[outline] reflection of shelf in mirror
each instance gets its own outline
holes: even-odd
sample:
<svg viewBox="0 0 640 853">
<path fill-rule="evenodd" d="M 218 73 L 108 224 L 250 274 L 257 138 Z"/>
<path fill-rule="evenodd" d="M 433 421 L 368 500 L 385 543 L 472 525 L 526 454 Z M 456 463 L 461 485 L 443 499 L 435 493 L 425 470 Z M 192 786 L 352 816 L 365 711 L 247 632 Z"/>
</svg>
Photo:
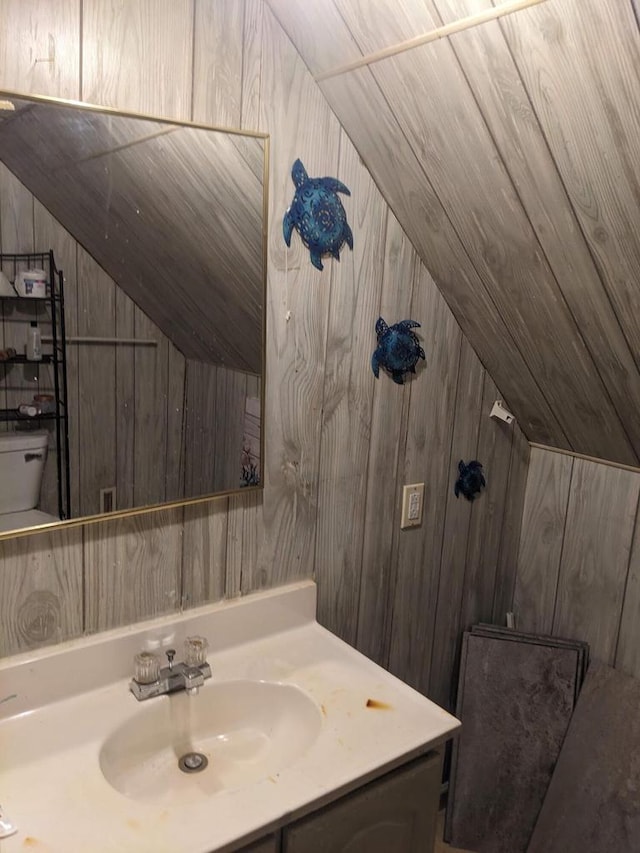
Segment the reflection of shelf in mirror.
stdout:
<svg viewBox="0 0 640 853">
<path fill-rule="evenodd" d="M 0 365 L 19 364 L 23 364 L 36 365 L 46 363 L 44 364 L 53 363 L 53 356 L 48 354 L 43 356 L 40 360 L 28 360 L 25 355 L 17 355 L 7 359 L 0 359 Z"/>
<path fill-rule="evenodd" d="M 33 422 L 43 420 L 51 420 L 56 418 L 56 413 L 54 412 L 32 416 L 22 415 L 15 409 L 0 409 L 0 422 L 16 421 L 27 422 Z M 59 419 L 64 420 L 65 418 L 65 414 L 59 414 Z"/>
<path fill-rule="evenodd" d="M 46 301 L 50 301 L 51 298 L 49 293 L 45 296 L 23 296 L 17 293 L 12 295 L 6 294 L 0 294 L 0 299 L 15 299 L 32 302 Z"/>
<path fill-rule="evenodd" d="M 65 344 L 119 344 L 149 346 L 158 346 L 157 340 L 153 339 L 124 338 L 108 337 L 82 336 L 70 336 L 65 338 Z M 50 336 L 43 336 L 42 339 L 43 342 L 51 343 L 54 339 Z"/>
<path fill-rule="evenodd" d="M 0 351 L 0 382 L 6 397 L 0 405 L 12 408 L 0 408 L 0 418 L 5 430 L 13 428 L 25 433 L 47 430 L 51 450 L 44 475 L 48 484 L 42 510 L 62 520 L 71 517 L 70 496 L 70 473 L 69 420 L 67 398 L 66 350 L 64 340 L 65 323 L 64 276 L 55 263 L 53 250 L 48 251 L 24 254 L 0 254 L 0 268 L 9 281 L 14 280 L 19 291 L 14 296 L 4 282 L 2 306 L 12 306 L 4 318 L 4 344 Z M 47 284 L 45 297 L 41 293 L 26 295 L 19 284 L 29 270 L 43 270 Z M 46 333 L 56 340 L 35 352 L 23 345 L 26 329 L 30 338 L 34 325 L 38 327 L 41 336 Z M 36 360 L 32 357 L 39 354 L 43 357 Z"/>
</svg>

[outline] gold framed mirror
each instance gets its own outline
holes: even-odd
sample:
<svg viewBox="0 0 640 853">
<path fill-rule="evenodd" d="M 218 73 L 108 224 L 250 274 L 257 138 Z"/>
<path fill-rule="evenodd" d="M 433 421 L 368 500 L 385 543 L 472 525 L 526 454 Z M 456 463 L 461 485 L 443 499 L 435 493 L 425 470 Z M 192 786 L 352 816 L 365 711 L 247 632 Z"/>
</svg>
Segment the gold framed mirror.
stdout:
<svg viewBox="0 0 640 853">
<path fill-rule="evenodd" d="M 0 402 L 0 487 L 10 492 L 0 504 L 0 539 L 48 527 L 76 524 L 201 501 L 261 486 L 264 457 L 264 389 L 269 135 L 126 113 L 89 104 L 0 91 Z"/>
</svg>

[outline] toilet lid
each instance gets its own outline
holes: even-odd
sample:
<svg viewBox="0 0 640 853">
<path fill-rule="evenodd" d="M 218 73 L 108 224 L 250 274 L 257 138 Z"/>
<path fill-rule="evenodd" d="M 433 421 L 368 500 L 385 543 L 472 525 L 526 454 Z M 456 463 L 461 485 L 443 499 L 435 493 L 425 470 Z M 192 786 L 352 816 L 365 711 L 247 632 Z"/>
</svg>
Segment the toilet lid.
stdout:
<svg viewBox="0 0 640 853">
<path fill-rule="evenodd" d="M 0 532 L 22 529 L 28 527 L 34 527 L 61 521 L 57 516 L 33 509 L 20 512 L 0 514 Z"/>
<path fill-rule="evenodd" d="M 30 431 L 19 432 L 21 431 L 0 433 L 0 452 L 7 452 L 45 448 L 48 444 L 48 434 L 45 430 Z"/>
</svg>

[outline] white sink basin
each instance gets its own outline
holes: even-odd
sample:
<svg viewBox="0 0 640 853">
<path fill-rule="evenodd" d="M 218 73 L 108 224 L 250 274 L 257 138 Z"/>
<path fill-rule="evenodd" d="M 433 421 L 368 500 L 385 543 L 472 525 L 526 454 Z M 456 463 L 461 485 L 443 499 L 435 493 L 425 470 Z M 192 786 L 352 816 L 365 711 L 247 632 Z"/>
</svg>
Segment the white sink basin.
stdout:
<svg viewBox="0 0 640 853">
<path fill-rule="evenodd" d="M 315 621 L 315 587 L 307 581 L 271 590 L 157 619 L 0 662 L 0 803 L 19 831 L 0 842 L 1 853 L 24 853 L 29 848 L 55 853 L 170 853 L 206 853 L 236 849 L 443 743 L 459 725 L 454 718 L 329 633 Z M 195 697 L 180 693 L 137 702 L 128 689 L 134 655 L 142 648 L 177 647 L 190 634 L 209 638 L 213 675 Z M 202 752 L 209 762 L 203 771 L 187 774 L 178 769 L 178 759 L 188 752 Z"/>
<path fill-rule="evenodd" d="M 292 685 L 260 681 L 240 680 L 220 683 L 209 683 L 194 697 L 182 692 L 141 702 L 138 711 L 108 736 L 100 750 L 100 766 L 105 779 L 120 793 L 135 799 L 152 799 L 184 795 L 189 798 L 209 796 L 255 783 L 276 775 L 305 753 L 320 733 L 322 722 L 320 710 L 303 691 Z M 186 772 L 179 768 L 179 759 L 193 751 L 207 758 L 206 767 L 198 772 Z"/>
</svg>

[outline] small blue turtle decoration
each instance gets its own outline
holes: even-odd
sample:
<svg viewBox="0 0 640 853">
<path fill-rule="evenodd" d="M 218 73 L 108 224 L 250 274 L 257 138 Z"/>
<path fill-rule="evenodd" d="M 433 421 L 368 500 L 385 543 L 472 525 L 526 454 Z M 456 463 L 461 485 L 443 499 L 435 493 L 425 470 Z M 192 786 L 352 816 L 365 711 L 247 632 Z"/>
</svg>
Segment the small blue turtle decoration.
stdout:
<svg viewBox="0 0 640 853">
<path fill-rule="evenodd" d="M 459 475 L 454 488 L 455 495 L 458 497 L 460 493 L 469 501 L 473 501 L 476 496 L 486 484 L 482 471 L 482 466 L 479 461 L 473 460 L 465 464 L 464 460 L 460 460 L 458 467 Z"/>
<path fill-rule="evenodd" d="M 337 193 L 350 194 L 349 189 L 340 181 L 332 177 L 309 178 L 301 160 L 297 159 L 293 165 L 291 174 L 296 190 L 293 200 L 284 217 L 283 224 L 283 232 L 286 245 L 290 246 L 293 227 L 297 229 L 305 246 L 309 249 L 312 265 L 320 270 L 324 269 L 321 257 L 328 254 L 340 261 L 339 251 L 345 242 L 353 250 L 353 234 L 347 222 L 346 213 Z"/>
<path fill-rule="evenodd" d="M 404 320 L 389 327 L 382 317 L 378 317 L 375 327 L 378 345 L 371 359 L 371 366 L 376 379 L 379 375 L 379 368 L 382 367 L 390 373 L 393 381 L 399 384 L 404 384 L 404 374 L 408 372 L 415 373 L 415 366 L 419 358 L 425 359 L 425 353 L 420 344 L 417 336 L 411 329 L 420 327 L 420 323 L 412 320 Z"/>
</svg>

